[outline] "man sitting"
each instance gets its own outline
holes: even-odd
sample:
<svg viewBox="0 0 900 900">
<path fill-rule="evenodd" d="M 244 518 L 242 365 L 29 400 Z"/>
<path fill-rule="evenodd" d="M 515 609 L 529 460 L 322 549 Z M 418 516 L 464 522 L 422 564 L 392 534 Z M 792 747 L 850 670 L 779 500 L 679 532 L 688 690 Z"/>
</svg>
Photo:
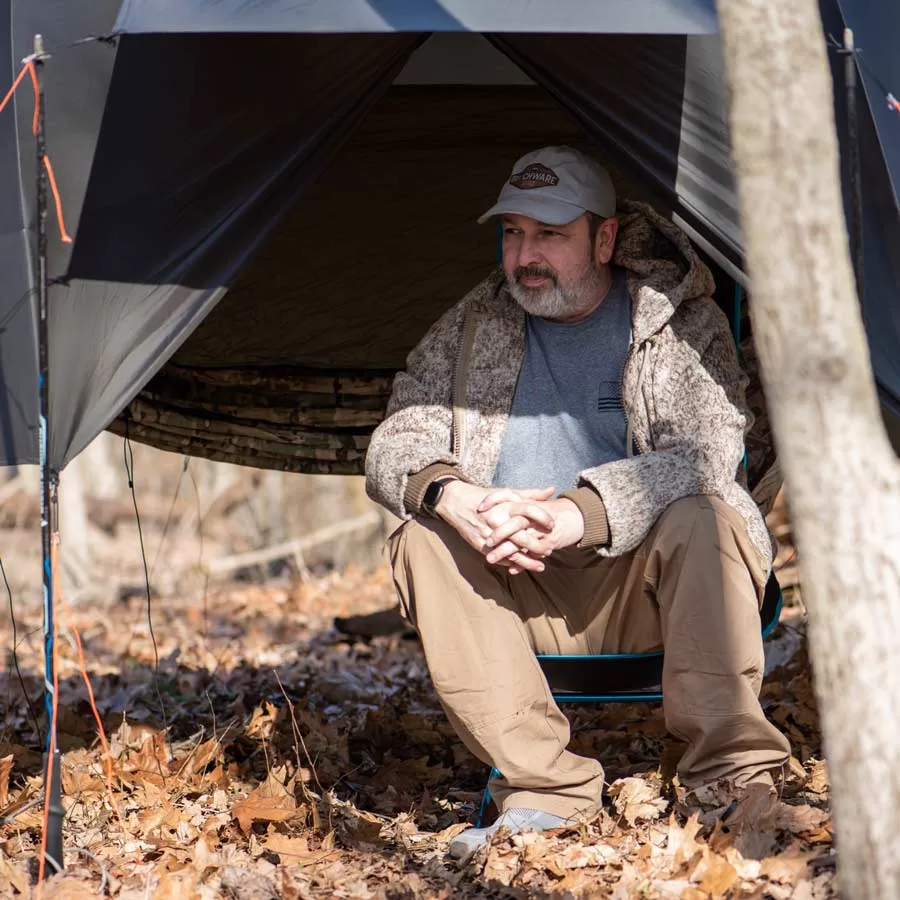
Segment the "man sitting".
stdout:
<svg viewBox="0 0 900 900">
<path fill-rule="evenodd" d="M 545 147 L 518 160 L 495 205 L 479 221 L 499 217 L 502 225 L 502 270 L 483 282 L 431 327 L 396 378 L 386 420 L 375 430 L 367 456 L 367 489 L 373 498 L 407 521 L 388 541 L 401 606 L 420 634 L 434 687 L 457 734 L 474 755 L 503 774 L 491 784 L 501 815 L 492 828 L 467 830 L 451 843 L 451 854 L 468 856 L 498 827 L 545 829 L 599 807 L 604 775 L 599 762 L 569 752 L 569 724 L 551 696 L 535 654 L 608 654 L 665 649 L 663 685 L 665 725 L 688 745 L 677 769 L 682 785 L 697 789 L 724 783 L 739 792 L 755 781 L 770 785 L 789 757 L 789 743 L 762 713 L 758 698 L 764 668 L 758 609 L 772 562 L 772 544 L 761 514 L 738 478 L 749 421 L 743 376 L 726 318 L 711 299 L 712 277 L 680 230 L 644 205 L 617 203 L 610 177 L 596 162 L 568 147 Z"/>
</svg>

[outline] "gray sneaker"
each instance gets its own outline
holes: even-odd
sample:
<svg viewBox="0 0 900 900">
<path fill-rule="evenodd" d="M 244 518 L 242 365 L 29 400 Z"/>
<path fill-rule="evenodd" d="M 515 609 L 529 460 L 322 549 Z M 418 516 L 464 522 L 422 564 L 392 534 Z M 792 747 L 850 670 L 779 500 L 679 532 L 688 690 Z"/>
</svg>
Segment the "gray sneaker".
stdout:
<svg viewBox="0 0 900 900">
<path fill-rule="evenodd" d="M 510 833 L 514 833 L 528 830 L 541 831 L 562 827 L 569 820 L 540 810 L 524 808 L 512 808 L 503 813 L 491 826 L 484 828 L 471 828 L 464 831 L 451 840 L 449 847 L 450 856 L 457 859 L 467 859 L 488 842 L 500 828 L 506 828 Z"/>
</svg>

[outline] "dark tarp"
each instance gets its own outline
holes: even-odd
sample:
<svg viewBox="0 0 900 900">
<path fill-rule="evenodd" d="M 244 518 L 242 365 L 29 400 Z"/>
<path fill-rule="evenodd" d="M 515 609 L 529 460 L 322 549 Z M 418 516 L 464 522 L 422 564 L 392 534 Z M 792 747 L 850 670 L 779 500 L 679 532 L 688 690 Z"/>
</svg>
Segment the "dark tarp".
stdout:
<svg viewBox="0 0 900 900">
<path fill-rule="evenodd" d="M 116 27 L 120 31 L 134 33 L 350 33 L 437 32 L 452 31 L 481 32 L 710 34 L 717 31 L 714 0 L 591 0 L 546 0 L 542 2 L 515 0 L 328 0 L 306 0 L 301 5 L 292 0 L 125 0 Z"/>
<path fill-rule="evenodd" d="M 93 3 L 88 11 L 57 0 L 6 0 L 4 21 L 14 21 L 10 78 L 36 30 L 57 53 L 45 67 L 49 144 L 75 244 L 71 254 L 54 239 L 50 271 L 67 279 L 51 291 L 51 464 L 62 466 L 127 407 L 131 435 L 171 450 L 302 471 L 359 471 L 370 428 L 380 417 L 392 373 L 428 324 L 491 268 L 495 237 L 473 221 L 492 201 L 515 156 L 542 143 L 562 140 L 594 150 L 617 170 L 624 195 L 639 193 L 673 214 L 725 273 L 742 280 L 739 230 L 724 108 L 724 81 L 717 37 L 695 36 L 713 3 L 688 0 L 614 4 L 637 14 L 656 7 L 681 16 L 674 35 L 559 35 L 519 33 L 547 25 L 566 3 L 530 3 L 528 21 L 509 15 L 506 32 L 488 37 L 537 84 L 390 86 L 426 34 L 124 34 L 116 47 L 95 43 L 66 49 L 73 40 L 112 29 L 170 31 L 176 26 L 226 31 L 282 28 L 332 30 L 404 31 L 420 21 L 423 32 L 471 28 L 482 3 L 347 2 L 294 4 L 266 2 Z M 0 463 L 35 462 L 36 379 L 25 231 L 32 223 L 33 150 L 30 138 L 30 94 L 18 94 L 15 115 L 0 118 L 4 228 L 0 236 L 0 322 L 8 323 L 0 335 Z M 888 252 L 899 214 L 870 112 L 865 108 L 863 152 L 867 183 L 867 306 L 876 372 L 886 401 L 900 399 L 900 276 Z M 591 31 L 592 20 L 580 15 L 566 30 Z M 607 21 L 633 32 L 635 18 Z M 381 19 L 340 19 L 367 10 Z"/>
<path fill-rule="evenodd" d="M 844 21 L 854 28 L 856 46 L 863 49 L 860 77 L 868 104 L 861 103 L 861 146 L 864 217 L 865 321 L 873 364 L 879 383 L 883 402 L 892 413 L 887 420 L 895 447 L 900 447 L 900 115 L 888 106 L 882 84 L 896 95 L 900 92 L 900 3 L 877 0 L 838 0 L 845 18 L 835 8 L 822 17 L 827 31 L 836 38 L 841 39 Z M 844 91 L 839 88 L 836 93 L 839 121 L 843 121 L 846 107 Z M 846 158 L 846 135 L 839 129 Z"/>
<path fill-rule="evenodd" d="M 36 364 L 37 354 L 34 310 L 30 291 L 31 281 L 30 236 L 27 230 L 22 200 L 26 190 L 19 164 L 19 151 L 15 118 L 8 113 L 0 119 L 0 170 L 3 174 L 3 200 L 0 204 L 0 327 L 0 462 L 34 461 L 36 450 L 33 434 L 37 424 L 36 391 Z M 8 40 L 0 49 L 0 70 L 4 73 L 17 71 L 12 56 L 12 45 Z"/>
</svg>

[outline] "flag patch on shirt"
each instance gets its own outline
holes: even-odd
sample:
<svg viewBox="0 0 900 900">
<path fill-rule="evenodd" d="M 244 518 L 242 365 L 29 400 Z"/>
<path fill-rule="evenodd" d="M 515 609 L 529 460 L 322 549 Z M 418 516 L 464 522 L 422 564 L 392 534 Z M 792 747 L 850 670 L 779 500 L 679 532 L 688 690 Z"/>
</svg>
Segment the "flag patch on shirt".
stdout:
<svg viewBox="0 0 900 900">
<path fill-rule="evenodd" d="M 616 381 L 605 381 L 600 383 L 600 388 L 597 405 L 597 409 L 602 412 L 609 411 L 621 411 L 623 408 L 621 397 L 620 384 Z"/>
</svg>

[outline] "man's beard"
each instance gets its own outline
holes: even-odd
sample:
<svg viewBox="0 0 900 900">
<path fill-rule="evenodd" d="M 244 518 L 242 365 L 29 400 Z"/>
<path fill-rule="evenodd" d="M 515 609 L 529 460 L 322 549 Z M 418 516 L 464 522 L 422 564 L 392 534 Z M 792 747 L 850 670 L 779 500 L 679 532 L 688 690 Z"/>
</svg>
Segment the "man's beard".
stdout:
<svg viewBox="0 0 900 900">
<path fill-rule="evenodd" d="M 569 284 L 562 284 L 556 272 L 548 267 L 538 266 L 517 267 L 507 281 L 511 295 L 528 314 L 549 319 L 567 319 L 588 313 L 598 302 L 607 287 L 597 268 L 589 262 L 579 277 Z M 540 287 L 526 287 L 520 280 L 527 277 L 547 277 L 551 283 Z"/>
</svg>

